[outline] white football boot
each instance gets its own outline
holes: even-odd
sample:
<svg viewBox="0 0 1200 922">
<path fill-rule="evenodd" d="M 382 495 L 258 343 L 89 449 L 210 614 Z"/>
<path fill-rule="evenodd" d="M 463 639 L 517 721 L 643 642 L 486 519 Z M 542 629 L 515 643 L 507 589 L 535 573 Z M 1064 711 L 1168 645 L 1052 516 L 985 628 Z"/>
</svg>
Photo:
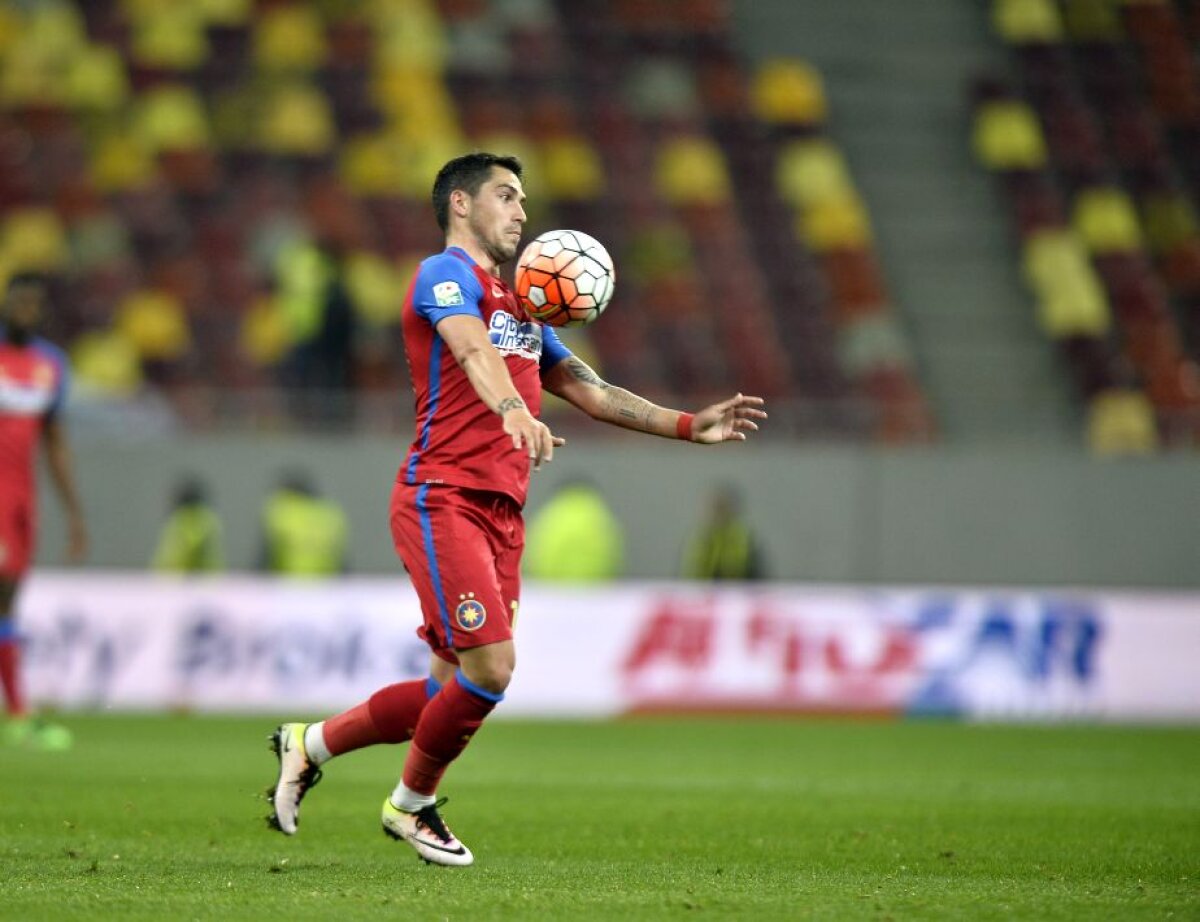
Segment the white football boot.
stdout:
<svg viewBox="0 0 1200 922">
<path fill-rule="evenodd" d="M 322 776 L 321 770 L 308 759 L 304 744 L 304 734 L 307 724 L 299 723 L 287 723 L 279 726 L 269 738 L 272 749 L 279 759 L 279 773 L 275 785 L 267 790 L 266 795 L 274 810 L 267 818 L 268 825 L 290 836 L 297 833 L 299 806 L 307 791 L 318 783 Z"/>
<path fill-rule="evenodd" d="M 440 816 L 438 809 L 446 802 L 446 798 L 439 799 L 436 803 L 423 808 L 415 813 L 409 813 L 396 808 L 389 799 L 385 799 L 382 811 L 382 823 L 385 834 L 394 839 L 407 841 L 426 862 L 449 866 L 470 866 L 473 862 L 473 856 L 470 850 L 455 838 Z"/>
</svg>

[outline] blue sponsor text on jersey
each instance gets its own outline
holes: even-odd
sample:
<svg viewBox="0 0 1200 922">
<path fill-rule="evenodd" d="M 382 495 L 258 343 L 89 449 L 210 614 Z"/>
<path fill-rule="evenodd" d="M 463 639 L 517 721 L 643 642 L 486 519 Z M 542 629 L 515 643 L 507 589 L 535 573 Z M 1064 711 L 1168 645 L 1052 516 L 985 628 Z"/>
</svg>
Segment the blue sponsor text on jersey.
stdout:
<svg viewBox="0 0 1200 922">
<path fill-rule="evenodd" d="M 489 333 L 492 344 L 502 354 L 519 354 L 540 361 L 542 350 L 542 327 L 533 321 L 521 322 L 505 311 L 497 310 L 490 316 Z"/>
</svg>

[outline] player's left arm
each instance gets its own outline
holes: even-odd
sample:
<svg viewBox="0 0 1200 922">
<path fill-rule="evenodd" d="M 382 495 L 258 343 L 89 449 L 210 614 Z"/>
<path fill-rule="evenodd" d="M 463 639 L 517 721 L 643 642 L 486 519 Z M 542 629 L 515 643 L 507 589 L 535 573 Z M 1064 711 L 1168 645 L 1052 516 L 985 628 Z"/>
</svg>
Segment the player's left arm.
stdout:
<svg viewBox="0 0 1200 922">
<path fill-rule="evenodd" d="M 569 355 L 543 373 L 542 382 L 544 389 L 574 405 L 594 419 L 629 429 L 672 439 L 685 439 L 704 444 L 746 440 L 747 433 L 759 430 L 758 421 L 767 418 L 763 398 L 739 394 L 706 407 L 692 414 L 659 406 L 629 391 L 605 382 L 585 363 L 574 355 Z"/>
<path fill-rule="evenodd" d="M 53 483 L 68 516 L 68 560 L 73 563 L 81 561 L 87 554 L 88 538 L 83 512 L 75 482 L 71 454 L 64 429 L 57 416 L 52 416 L 45 421 L 43 428 L 43 439 L 47 462 Z"/>
</svg>

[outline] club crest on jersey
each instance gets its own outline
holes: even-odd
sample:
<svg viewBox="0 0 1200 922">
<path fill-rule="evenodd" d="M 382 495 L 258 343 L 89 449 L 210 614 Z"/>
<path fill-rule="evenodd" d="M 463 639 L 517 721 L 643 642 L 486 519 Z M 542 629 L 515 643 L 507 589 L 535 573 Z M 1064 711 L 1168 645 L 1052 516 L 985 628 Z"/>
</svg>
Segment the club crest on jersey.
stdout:
<svg viewBox="0 0 1200 922">
<path fill-rule="evenodd" d="M 433 286 L 432 290 L 436 304 L 442 307 L 460 306 L 464 304 L 464 298 L 459 284 L 454 281 L 446 281 Z"/>
<path fill-rule="evenodd" d="M 542 334 L 540 325 L 531 321 L 522 322 L 505 311 L 497 310 L 491 316 L 489 324 L 490 339 L 495 348 L 503 355 L 515 354 L 535 360 L 540 360 L 542 349 Z"/>
<path fill-rule="evenodd" d="M 460 596 L 461 600 L 455 611 L 455 618 L 458 625 L 464 631 L 473 632 L 482 627 L 486 621 L 487 614 L 484 605 L 474 598 L 474 593 L 469 593 L 465 596 Z"/>
</svg>

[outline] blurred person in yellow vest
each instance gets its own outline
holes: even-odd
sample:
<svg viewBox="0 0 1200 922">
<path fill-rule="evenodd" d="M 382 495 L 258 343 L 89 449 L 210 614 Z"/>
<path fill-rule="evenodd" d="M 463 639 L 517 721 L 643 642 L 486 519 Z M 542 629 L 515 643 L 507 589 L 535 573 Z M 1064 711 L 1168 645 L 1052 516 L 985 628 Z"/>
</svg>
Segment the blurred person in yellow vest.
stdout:
<svg viewBox="0 0 1200 922">
<path fill-rule="evenodd" d="M 559 582 L 592 583 L 612 580 L 620 575 L 623 564 L 623 530 L 597 486 L 584 477 L 568 478 L 532 518 L 529 524 L 525 560 L 525 573 L 532 579 Z"/>
<path fill-rule="evenodd" d="M 303 471 L 289 471 L 282 476 L 278 486 L 265 502 L 262 514 L 262 534 L 261 569 L 278 575 L 309 577 L 329 576 L 347 571 L 347 524 L 344 512 L 336 502 L 322 497 L 309 476 Z"/>
<path fill-rule="evenodd" d="M 684 577 L 701 580 L 753 580 L 765 578 L 765 574 L 760 551 L 751 529 L 743 518 L 741 496 L 732 484 L 721 484 L 714 489 L 707 514 L 699 529 L 688 542 L 684 562 Z"/>
<path fill-rule="evenodd" d="M 154 570 L 168 573 L 191 574 L 220 572 L 225 566 L 222 524 L 211 504 L 207 485 L 197 476 L 188 476 L 181 481 L 175 491 L 171 512 L 161 530 L 153 560 Z"/>
</svg>

